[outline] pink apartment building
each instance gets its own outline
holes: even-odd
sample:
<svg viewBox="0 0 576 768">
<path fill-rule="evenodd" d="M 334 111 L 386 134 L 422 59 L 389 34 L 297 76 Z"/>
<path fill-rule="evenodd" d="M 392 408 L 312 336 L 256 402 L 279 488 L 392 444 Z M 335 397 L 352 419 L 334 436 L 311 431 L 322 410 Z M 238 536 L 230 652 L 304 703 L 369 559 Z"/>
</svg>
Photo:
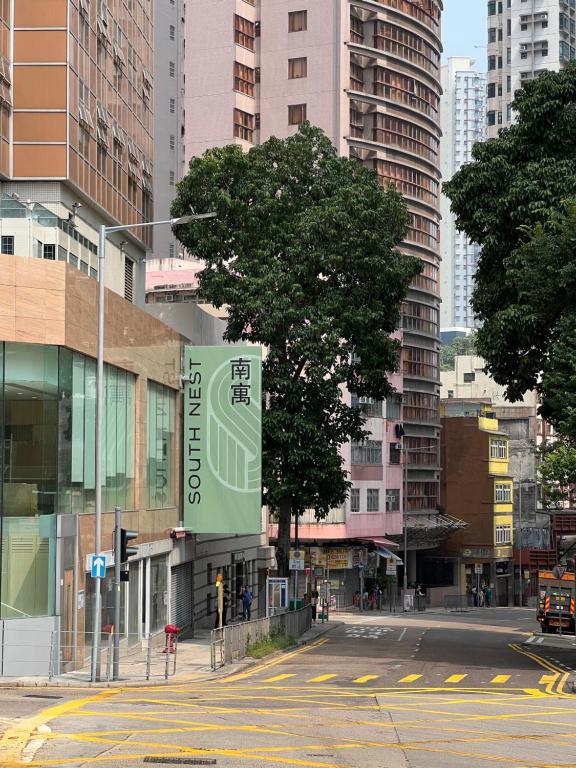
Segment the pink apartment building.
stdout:
<svg viewBox="0 0 576 768">
<path fill-rule="evenodd" d="M 209 147 L 238 143 L 246 149 L 272 136 L 289 136 L 304 119 L 324 129 L 342 155 L 353 157 L 375 171 L 383 184 L 394 184 L 405 197 L 411 214 L 411 226 L 403 248 L 422 259 L 422 273 L 414 281 L 403 307 L 401 373 L 392 379 L 401 399 L 385 403 L 364 403 L 372 435 L 367 444 L 347 446 L 344 454 L 354 487 L 344 509 L 334 510 L 328 522 L 302 521 L 300 539 L 311 543 L 370 539 L 383 545 L 388 536 L 401 537 L 403 512 L 410 530 L 418 531 L 418 548 L 426 546 L 426 529 L 434 540 L 437 515 L 439 476 L 439 383 L 438 376 L 439 286 L 438 279 L 439 171 L 440 21 L 442 0 L 212 0 L 197 0 L 186 9 L 186 159 L 200 154 Z M 402 456 L 407 460 L 407 499 L 403 499 Z M 414 556 L 409 563 L 409 577 L 416 578 Z"/>
</svg>

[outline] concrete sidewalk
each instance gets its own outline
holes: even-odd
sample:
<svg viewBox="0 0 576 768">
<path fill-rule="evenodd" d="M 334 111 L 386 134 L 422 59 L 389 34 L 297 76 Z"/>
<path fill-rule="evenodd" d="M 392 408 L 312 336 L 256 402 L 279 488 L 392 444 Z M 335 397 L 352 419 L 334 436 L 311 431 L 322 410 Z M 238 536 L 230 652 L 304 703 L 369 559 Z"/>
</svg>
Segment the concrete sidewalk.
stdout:
<svg viewBox="0 0 576 768">
<path fill-rule="evenodd" d="M 235 663 L 222 667 L 214 673 L 211 668 L 211 654 L 210 649 L 211 631 L 207 629 L 198 629 L 193 637 L 179 640 L 176 655 L 163 653 L 163 645 L 153 649 L 150 680 L 146 680 L 147 652 L 133 653 L 120 657 L 120 680 L 91 683 L 90 666 L 51 678 L 43 677 L 0 678 L 0 688 L 32 687 L 92 688 L 96 689 L 142 687 L 176 685 L 206 680 L 235 673 L 261 661 L 247 657 Z M 330 621 L 325 623 L 316 623 L 296 641 L 296 647 L 308 644 L 340 625 L 342 622 Z M 104 660 L 101 673 L 103 678 L 106 674 L 106 666 Z M 168 659 L 169 677 L 165 678 L 167 655 Z M 176 670 L 174 675 L 173 669 L 176 656 Z"/>
</svg>

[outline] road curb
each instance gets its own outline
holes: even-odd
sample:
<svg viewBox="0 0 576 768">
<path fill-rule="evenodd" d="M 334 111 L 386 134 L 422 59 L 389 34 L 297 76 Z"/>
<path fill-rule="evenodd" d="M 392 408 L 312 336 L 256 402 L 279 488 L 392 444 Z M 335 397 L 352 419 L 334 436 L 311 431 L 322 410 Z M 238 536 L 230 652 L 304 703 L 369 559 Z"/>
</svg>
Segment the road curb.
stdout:
<svg viewBox="0 0 576 768">
<path fill-rule="evenodd" d="M 138 680 L 123 679 L 125 680 L 95 682 L 79 680 L 43 679 L 19 679 L 12 681 L 0 681 L 0 689 L 34 689 L 49 688 L 105 690 L 112 689 L 164 687 L 179 686 L 211 680 L 221 677 L 242 672 L 262 661 L 261 659 L 252 659 L 246 658 L 239 662 L 222 667 L 215 671 L 210 671 L 198 676 L 177 676 L 166 679 Z M 337 621 L 331 623 L 327 622 L 325 628 L 315 624 L 318 629 L 313 636 L 305 639 L 299 638 L 295 644 L 264 658 L 269 659 L 281 654 L 309 644 L 337 627 L 341 626 L 345 623 Z"/>
</svg>

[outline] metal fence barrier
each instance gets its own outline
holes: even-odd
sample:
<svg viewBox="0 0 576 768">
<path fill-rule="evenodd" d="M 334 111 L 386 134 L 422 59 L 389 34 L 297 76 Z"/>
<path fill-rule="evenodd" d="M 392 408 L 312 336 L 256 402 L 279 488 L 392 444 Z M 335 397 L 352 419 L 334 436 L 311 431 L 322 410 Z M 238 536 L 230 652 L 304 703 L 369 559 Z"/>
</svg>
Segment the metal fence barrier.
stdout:
<svg viewBox="0 0 576 768">
<path fill-rule="evenodd" d="M 444 608 L 451 611 L 466 611 L 473 607 L 473 595 L 444 595 Z"/>
<path fill-rule="evenodd" d="M 226 626 L 221 629 L 214 629 L 211 633 L 211 668 L 214 670 L 245 657 L 249 646 L 261 641 L 269 639 L 271 635 L 281 634 L 298 638 L 312 626 L 312 611 L 311 606 L 306 606 L 300 609 L 279 614 L 269 617 Z"/>
</svg>

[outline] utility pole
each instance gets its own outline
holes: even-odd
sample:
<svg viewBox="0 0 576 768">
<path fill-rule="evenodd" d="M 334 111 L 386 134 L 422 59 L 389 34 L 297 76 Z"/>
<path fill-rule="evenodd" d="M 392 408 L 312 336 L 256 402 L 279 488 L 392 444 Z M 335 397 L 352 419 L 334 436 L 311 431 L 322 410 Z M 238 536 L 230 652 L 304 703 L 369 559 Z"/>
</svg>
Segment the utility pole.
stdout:
<svg viewBox="0 0 576 768">
<path fill-rule="evenodd" d="M 523 584 L 522 561 L 522 469 L 523 465 L 521 459 L 520 464 L 519 496 L 519 539 L 518 543 L 519 549 L 519 606 L 523 607 Z"/>
<path fill-rule="evenodd" d="M 298 514 L 296 511 L 295 518 L 295 554 L 298 553 L 297 559 L 299 560 L 299 539 L 298 518 Z M 298 585 L 298 568 L 296 568 L 294 572 L 294 609 L 295 611 L 297 607 Z"/>
<path fill-rule="evenodd" d="M 120 631 L 121 594 L 121 507 L 115 507 L 114 554 L 115 552 L 114 577 L 114 627 L 113 650 L 113 680 L 119 680 Z"/>
</svg>

